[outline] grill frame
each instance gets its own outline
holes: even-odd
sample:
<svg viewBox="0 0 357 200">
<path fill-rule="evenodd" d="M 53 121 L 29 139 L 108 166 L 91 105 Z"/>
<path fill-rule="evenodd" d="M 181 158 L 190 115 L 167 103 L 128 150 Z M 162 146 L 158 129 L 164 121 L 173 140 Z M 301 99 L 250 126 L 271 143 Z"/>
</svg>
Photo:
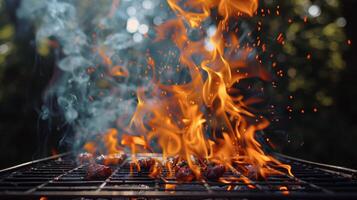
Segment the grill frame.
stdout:
<svg viewBox="0 0 357 200">
<path fill-rule="evenodd" d="M 65 162 L 66 157 L 71 156 L 71 152 L 54 156 L 25 163 L 12 167 L 6 169 L 0 170 L 0 198 L 11 199 L 36 199 L 45 196 L 51 199 L 70 199 L 82 197 L 91 198 L 125 198 L 138 197 L 146 199 L 153 199 L 160 198 L 169 199 L 186 198 L 199 199 L 270 199 L 357 199 L 357 170 L 337 166 L 318 163 L 292 157 L 276 153 L 272 154 L 284 163 L 292 164 L 293 170 L 295 165 L 296 175 L 294 178 L 288 176 L 266 181 L 258 181 L 254 184 L 261 189 L 255 190 L 220 191 L 212 190 L 208 190 L 213 186 L 211 184 L 203 185 L 206 190 L 196 191 L 185 190 L 167 191 L 162 191 L 159 186 L 163 182 L 147 179 L 146 185 L 154 185 L 153 190 L 144 188 L 133 190 L 133 186 L 126 189 L 114 187 L 116 182 L 119 185 L 130 185 L 130 179 L 124 178 L 122 183 L 119 176 L 119 181 L 115 182 L 115 178 L 124 167 L 125 163 L 118 167 L 108 179 L 100 181 L 80 181 L 78 186 L 74 186 L 69 190 L 58 191 L 54 190 L 49 190 L 49 185 L 60 182 L 68 175 L 72 173 L 81 176 L 83 165 L 63 165 L 63 172 L 59 168 L 53 167 L 53 173 L 47 174 L 44 172 L 38 172 L 43 176 L 37 176 L 31 173 L 24 177 L 20 176 L 28 170 L 35 169 L 40 171 L 40 167 L 48 163 L 56 163 L 59 158 L 64 160 L 58 162 Z M 288 195 L 282 191 L 276 190 L 264 189 L 265 186 L 269 188 L 283 185 L 293 188 L 296 184 L 305 188 L 301 191 L 290 191 Z M 39 183 L 31 188 L 25 190 L 21 190 L 21 184 L 30 183 L 32 182 Z M 12 188 L 10 184 L 7 190 L 5 186 L 8 181 L 5 180 L 19 181 Z M 338 192 L 339 190 L 344 188 L 349 190 Z M 328 176 L 334 177 L 333 179 L 325 178 Z M 115 184 L 112 188 L 108 187 L 113 183 Z M 15 179 L 18 174 L 20 179 Z M 53 187 L 57 189 L 62 189 L 59 187 Z M 30 178 L 23 180 L 20 178 Z M 94 187 L 91 183 L 96 183 Z M 14 189 L 19 186 L 19 190 Z M 288 182 L 292 180 L 296 182 Z M 60 163 L 60 168 L 63 163 Z"/>
</svg>

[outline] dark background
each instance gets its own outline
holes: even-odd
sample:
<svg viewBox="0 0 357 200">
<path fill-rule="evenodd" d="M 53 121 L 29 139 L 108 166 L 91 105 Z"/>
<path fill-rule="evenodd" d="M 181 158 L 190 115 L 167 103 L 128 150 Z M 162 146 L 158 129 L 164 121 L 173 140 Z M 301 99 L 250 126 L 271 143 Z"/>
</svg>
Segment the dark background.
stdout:
<svg viewBox="0 0 357 200">
<path fill-rule="evenodd" d="M 272 44 L 272 48 L 284 55 L 278 62 L 278 67 L 273 70 L 283 70 L 286 74 L 291 67 L 296 68 L 297 75 L 303 80 L 300 88 L 296 89 L 287 88 L 297 79 L 287 76 L 278 80 L 278 86 L 273 92 L 270 102 L 274 106 L 271 126 L 265 133 L 272 138 L 277 150 L 290 155 L 315 161 L 357 168 L 357 101 L 357 83 L 356 50 L 357 35 L 355 31 L 357 17 L 356 13 L 357 1 L 351 0 L 342 0 L 337 7 L 327 7 L 325 1 L 313 1 L 321 6 L 322 16 L 328 19 L 340 16 L 346 19 L 347 25 L 341 29 L 343 35 L 341 40 L 319 37 L 326 44 L 333 42 L 339 44 L 336 50 L 342 56 L 343 68 L 335 70 L 333 66 L 329 68 L 328 58 L 332 55 L 330 50 L 310 48 L 304 40 L 304 33 L 313 30 L 318 34 L 322 32 L 329 22 L 319 22 L 312 19 L 299 31 L 301 37 L 297 36 L 293 41 L 287 41 L 285 48 Z M 0 168 L 3 168 L 48 155 L 63 149 L 57 145 L 66 127 L 52 119 L 48 121 L 41 121 L 39 115 L 43 101 L 43 94 L 50 81 L 55 65 L 57 50 L 44 47 L 36 47 L 34 39 L 34 28 L 28 21 L 16 19 L 16 10 L 20 1 L 8 1 L 0 0 L 0 45 L 6 44 L 9 50 L 0 50 Z M 281 20 L 280 32 L 284 32 L 291 24 L 285 21 L 290 18 L 295 19 L 294 13 L 289 11 L 295 6 L 294 1 L 283 1 L 281 5 L 281 16 L 274 20 Z M 290 43 L 296 48 L 295 54 L 285 52 Z M 307 51 L 312 53 L 312 60 L 305 59 Z M 272 26 L 268 20 L 265 24 L 267 30 Z M 352 40 L 352 45 L 347 44 L 348 39 Z M 289 111 L 288 106 L 292 107 L 293 111 Z M 271 34 L 278 34 L 276 30 Z"/>
</svg>

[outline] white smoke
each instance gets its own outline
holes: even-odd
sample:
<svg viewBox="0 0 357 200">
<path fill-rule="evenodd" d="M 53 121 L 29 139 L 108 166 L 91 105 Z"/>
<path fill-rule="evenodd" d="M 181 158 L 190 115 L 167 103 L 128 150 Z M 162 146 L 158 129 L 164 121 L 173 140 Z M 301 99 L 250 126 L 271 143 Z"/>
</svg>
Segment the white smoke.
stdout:
<svg viewBox="0 0 357 200">
<path fill-rule="evenodd" d="M 161 5 L 162 1 L 148 0 L 137 0 L 133 1 L 127 0 L 118 1 L 114 0 L 93 0 L 81 1 L 59 0 L 23 0 L 18 12 L 18 17 L 30 20 L 36 26 L 36 43 L 49 39 L 58 41 L 61 49 L 61 55 L 57 64 L 60 74 L 54 84 L 50 86 L 46 93 L 47 98 L 53 97 L 57 98 L 57 104 L 66 123 L 72 125 L 76 134 L 77 142 L 81 143 L 88 138 L 104 132 L 109 128 L 114 127 L 126 126 L 136 106 L 136 91 L 139 86 L 149 87 L 149 78 L 144 76 L 146 68 L 146 51 L 150 48 L 150 40 L 154 35 L 153 26 L 161 23 L 168 15 L 168 8 Z M 116 65 L 122 66 L 124 70 L 129 71 L 129 77 L 114 78 L 105 72 L 108 67 L 112 67 Z M 112 66 L 104 66 L 103 59 L 98 53 L 98 49 L 102 49 L 112 62 Z M 48 104 L 42 107 L 41 120 L 52 116 Z M 95 69 L 90 73 L 90 69 Z M 123 120 L 118 123 L 118 119 Z"/>
</svg>

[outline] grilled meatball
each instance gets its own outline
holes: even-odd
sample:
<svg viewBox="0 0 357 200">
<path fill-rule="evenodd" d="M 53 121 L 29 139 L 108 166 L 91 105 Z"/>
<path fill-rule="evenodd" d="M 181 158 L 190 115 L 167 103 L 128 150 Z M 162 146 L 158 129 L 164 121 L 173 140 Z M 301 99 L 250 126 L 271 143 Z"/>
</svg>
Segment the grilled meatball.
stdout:
<svg viewBox="0 0 357 200">
<path fill-rule="evenodd" d="M 85 179 L 88 180 L 100 180 L 105 179 L 111 175 L 112 173 L 112 171 L 110 167 L 104 165 L 93 163 L 92 163 L 88 165 L 86 169 L 86 174 Z"/>
<path fill-rule="evenodd" d="M 101 155 L 96 158 L 96 162 L 100 164 L 109 165 L 116 165 L 120 164 L 125 160 L 126 156 L 126 154 L 109 154 L 107 155 Z"/>
<path fill-rule="evenodd" d="M 85 153 L 80 153 L 77 157 L 77 159 L 80 164 L 89 163 L 93 161 L 93 155 L 91 153 L 83 152 Z"/>
<path fill-rule="evenodd" d="M 220 164 L 215 164 L 211 165 L 208 165 L 204 171 L 204 173 L 203 173 L 206 178 L 210 180 L 216 180 L 221 177 L 224 173 L 225 172 L 225 168 L 224 165 Z"/>
<path fill-rule="evenodd" d="M 147 171 L 151 169 L 155 164 L 156 163 L 155 159 L 151 158 L 142 158 L 144 159 L 139 159 L 138 162 L 139 165 L 141 170 L 145 170 Z"/>
<path fill-rule="evenodd" d="M 175 172 L 176 180 L 180 182 L 188 182 L 192 181 L 195 177 L 194 173 L 193 172 L 189 167 L 190 166 L 186 165 L 184 166 L 180 166 L 176 168 Z"/>
</svg>

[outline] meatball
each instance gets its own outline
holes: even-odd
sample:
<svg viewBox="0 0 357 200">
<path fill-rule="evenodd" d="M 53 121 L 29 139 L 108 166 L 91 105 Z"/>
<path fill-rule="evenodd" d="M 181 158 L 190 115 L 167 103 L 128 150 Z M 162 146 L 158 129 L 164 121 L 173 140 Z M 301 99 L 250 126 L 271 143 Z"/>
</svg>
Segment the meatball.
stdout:
<svg viewBox="0 0 357 200">
<path fill-rule="evenodd" d="M 220 178 L 225 172 L 225 166 L 221 164 L 214 164 L 212 165 L 208 165 L 204 171 L 203 173 L 205 177 L 209 180 L 216 180 Z"/>
<path fill-rule="evenodd" d="M 112 173 L 112 171 L 110 167 L 104 165 L 93 163 L 92 163 L 88 165 L 86 169 L 86 174 L 85 179 L 88 180 L 100 180 L 105 179 L 111 175 Z"/>
<path fill-rule="evenodd" d="M 93 161 L 93 155 L 91 153 L 83 152 L 85 153 L 80 153 L 77 157 L 78 162 L 81 164 L 89 163 Z"/>
<path fill-rule="evenodd" d="M 100 164 L 109 165 L 116 165 L 120 164 L 125 160 L 126 156 L 126 154 L 109 154 L 107 155 L 101 155 L 96 158 L 96 162 Z"/>
<path fill-rule="evenodd" d="M 193 172 L 188 165 L 184 165 L 186 166 L 181 166 L 177 168 L 175 173 L 176 179 L 177 181 L 182 182 L 188 182 L 192 181 L 195 177 L 194 173 Z"/>
</svg>

